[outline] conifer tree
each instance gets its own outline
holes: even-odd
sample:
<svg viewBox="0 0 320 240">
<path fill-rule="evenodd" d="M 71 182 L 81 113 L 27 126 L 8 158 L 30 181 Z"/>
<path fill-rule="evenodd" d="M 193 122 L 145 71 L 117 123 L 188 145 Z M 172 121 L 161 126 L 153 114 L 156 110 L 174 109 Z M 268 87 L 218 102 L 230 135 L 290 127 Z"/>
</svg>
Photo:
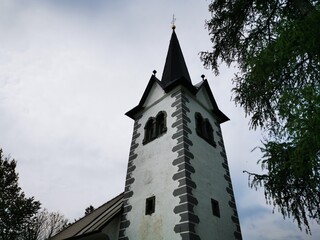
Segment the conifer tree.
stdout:
<svg viewBox="0 0 320 240">
<path fill-rule="evenodd" d="M 16 172 L 16 162 L 14 159 L 10 160 L 9 158 L 3 156 L 1 148 L 0 151 L 0 240 L 20 240 L 24 239 L 25 232 L 28 227 L 31 223 L 34 215 L 37 213 L 40 208 L 40 202 L 34 200 L 34 197 L 27 198 L 24 193 L 21 189 L 18 184 L 18 175 Z"/>
</svg>

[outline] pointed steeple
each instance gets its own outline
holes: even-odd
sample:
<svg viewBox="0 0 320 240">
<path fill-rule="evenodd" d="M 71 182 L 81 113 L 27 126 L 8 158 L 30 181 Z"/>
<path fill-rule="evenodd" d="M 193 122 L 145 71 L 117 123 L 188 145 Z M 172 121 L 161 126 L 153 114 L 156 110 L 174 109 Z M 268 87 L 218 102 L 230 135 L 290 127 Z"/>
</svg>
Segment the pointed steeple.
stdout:
<svg viewBox="0 0 320 240">
<path fill-rule="evenodd" d="M 183 82 L 184 81 L 191 83 L 191 81 L 185 61 L 180 46 L 178 39 L 175 32 L 175 27 L 172 27 L 173 31 L 172 33 L 168 51 L 164 68 L 161 81 L 164 87 L 165 86 L 166 86 L 173 82 L 174 82 L 183 78 Z"/>
</svg>

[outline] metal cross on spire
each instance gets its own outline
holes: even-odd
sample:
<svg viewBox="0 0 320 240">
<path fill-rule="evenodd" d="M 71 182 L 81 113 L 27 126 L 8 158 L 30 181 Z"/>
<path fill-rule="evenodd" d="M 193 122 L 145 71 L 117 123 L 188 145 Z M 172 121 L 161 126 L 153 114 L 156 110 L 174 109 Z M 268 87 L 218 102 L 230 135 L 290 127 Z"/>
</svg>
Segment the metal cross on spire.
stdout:
<svg viewBox="0 0 320 240">
<path fill-rule="evenodd" d="M 172 27 L 173 31 L 176 27 L 175 24 L 176 19 L 174 14 L 173 13 L 172 23 L 171 21 Z"/>
</svg>

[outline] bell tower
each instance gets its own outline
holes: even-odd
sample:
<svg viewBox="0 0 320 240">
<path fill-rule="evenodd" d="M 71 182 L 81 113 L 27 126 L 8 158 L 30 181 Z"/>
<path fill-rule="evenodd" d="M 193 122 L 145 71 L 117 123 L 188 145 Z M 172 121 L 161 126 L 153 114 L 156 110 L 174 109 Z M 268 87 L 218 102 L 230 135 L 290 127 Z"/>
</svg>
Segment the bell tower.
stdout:
<svg viewBox="0 0 320 240">
<path fill-rule="evenodd" d="M 220 125 L 230 119 L 219 110 L 207 81 L 203 78 L 200 83 L 193 85 L 174 28 L 172 33 L 161 81 L 156 76 L 156 71 L 151 77 L 138 105 L 126 113 L 134 122 L 132 141 L 130 149 L 125 186 L 123 213 L 120 221 L 119 240 L 182 240 L 242 239 L 240 227 L 223 140 Z"/>
</svg>

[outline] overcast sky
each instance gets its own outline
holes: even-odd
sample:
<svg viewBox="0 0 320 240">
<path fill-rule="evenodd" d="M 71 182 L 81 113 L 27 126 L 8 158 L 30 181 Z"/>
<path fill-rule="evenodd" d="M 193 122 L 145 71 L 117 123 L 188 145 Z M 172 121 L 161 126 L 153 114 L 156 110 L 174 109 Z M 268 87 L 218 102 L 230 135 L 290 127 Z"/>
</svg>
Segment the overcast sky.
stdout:
<svg viewBox="0 0 320 240">
<path fill-rule="evenodd" d="M 17 159 L 20 185 L 27 196 L 32 196 L 50 211 L 59 211 L 71 220 L 84 216 L 84 209 L 90 205 L 97 207 L 123 191 L 133 125 L 133 121 L 123 114 L 137 105 L 154 69 L 158 71 L 157 76 L 161 77 L 171 34 L 172 14 L 176 17 L 176 31 L 193 83 L 201 81 L 201 74 L 205 74 L 208 80 L 219 107 L 231 120 L 223 124 L 222 128 L 235 194 L 243 237 L 250 240 L 273 239 L 320 239 L 320 226 L 311 221 L 312 236 L 304 235 L 290 219 L 283 220 L 282 216 L 265 203 L 263 189 L 256 191 L 248 187 L 247 175 L 242 170 L 260 171 L 260 167 L 255 164 L 260 155 L 259 151 L 250 151 L 260 144 L 263 133 L 249 131 L 248 122 L 242 109 L 236 107 L 231 99 L 231 80 L 236 69 L 221 67 L 221 74 L 216 77 L 210 71 L 203 68 L 198 52 L 210 50 L 210 38 L 204 26 L 205 20 L 211 18 L 207 8 L 210 1 L 200 0 L 138 0 L 134 1 L 124 0 L 113 1 L 109 0 L 0 0 L 0 145 L 5 154 Z"/>
</svg>

